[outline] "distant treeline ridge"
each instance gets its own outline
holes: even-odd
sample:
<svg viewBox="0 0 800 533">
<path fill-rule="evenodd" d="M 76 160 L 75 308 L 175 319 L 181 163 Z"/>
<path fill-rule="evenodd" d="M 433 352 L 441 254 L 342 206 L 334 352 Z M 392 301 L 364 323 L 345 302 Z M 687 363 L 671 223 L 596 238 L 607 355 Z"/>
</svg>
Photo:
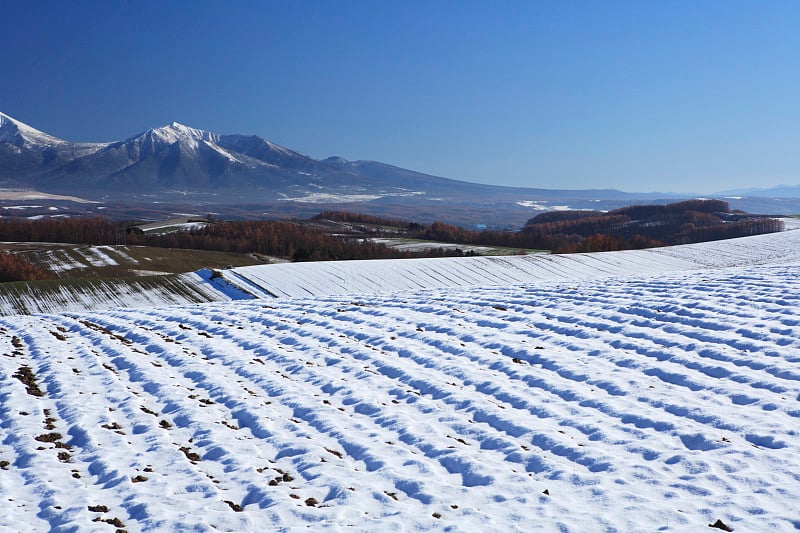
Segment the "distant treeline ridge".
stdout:
<svg viewBox="0 0 800 533">
<path fill-rule="evenodd" d="M 458 249 L 436 248 L 418 252 L 401 251 L 373 241 L 369 237 L 396 236 L 467 245 L 495 246 L 516 249 L 539 249 L 565 253 L 634 249 L 717 240 L 780 231 L 784 227 L 780 220 L 729 211 L 727 202 L 715 200 L 694 200 L 664 205 L 633 206 L 606 212 L 582 211 L 546 212 L 531 218 L 520 232 L 473 230 L 439 222 L 423 224 L 348 212 L 326 211 L 319 214 L 310 223 L 297 221 L 219 221 L 197 228 L 164 234 L 147 234 L 134 225 L 113 222 L 103 218 L 82 218 L 29 220 L 8 218 L 0 219 L 0 241 L 25 242 L 50 242 L 97 245 L 135 245 L 259 254 L 282 257 L 299 261 L 427 257 L 471 255 Z M 53 276 L 14 254 L 1 254 L 0 259 L 0 281 L 42 279 Z M 330 220 L 352 224 L 353 236 L 329 235 L 313 221 Z"/>
<path fill-rule="evenodd" d="M 0 241 L 27 242 L 49 242 L 98 245 L 133 245 L 260 254 L 287 258 L 298 261 L 457 256 L 464 254 L 459 250 L 445 250 L 437 249 L 420 252 L 399 251 L 383 244 L 356 238 L 342 238 L 326 234 L 321 230 L 310 225 L 284 221 L 255 221 L 213 222 L 204 227 L 164 234 L 147 234 L 134 226 L 114 222 L 99 218 L 46 219 L 37 220 L 17 219 L 0 219 Z"/>
<path fill-rule="evenodd" d="M 727 202 L 716 200 L 692 200 L 663 205 L 641 205 L 622 208 L 607 212 L 587 211 L 555 211 L 542 213 L 530 219 L 520 232 L 472 230 L 439 222 L 427 225 L 392 220 L 368 215 L 331 211 L 320 213 L 315 219 L 327 219 L 372 226 L 375 234 L 392 235 L 379 228 L 384 226 L 400 228 L 407 232 L 408 237 L 462 244 L 550 250 L 556 253 L 567 253 L 635 249 L 718 240 L 781 231 L 784 223 L 775 219 L 730 211 Z"/>
</svg>

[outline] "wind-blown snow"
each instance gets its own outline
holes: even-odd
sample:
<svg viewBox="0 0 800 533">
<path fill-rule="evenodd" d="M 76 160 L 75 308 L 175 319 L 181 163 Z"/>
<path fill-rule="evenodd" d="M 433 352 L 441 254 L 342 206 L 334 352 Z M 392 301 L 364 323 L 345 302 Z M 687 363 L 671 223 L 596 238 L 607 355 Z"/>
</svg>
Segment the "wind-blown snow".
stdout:
<svg viewBox="0 0 800 533">
<path fill-rule="evenodd" d="M 12 531 L 99 531 L 103 520 L 130 531 L 286 531 L 298 529 L 516 531 L 702 531 L 719 519 L 736 531 L 784 531 L 800 527 L 797 505 L 800 495 L 800 261 L 789 264 L 473 288 L 450 288 L 356 297 L 329 297 L 0 318 L 0 420 L 4 436 L 0 443 L 0 528 Z"/>
<path fill-rule="evenodd" d="M 636 275 L 689 270 L 712 267 L 717 268 L 800 261 L 800 230 L 680 246 L 642 250 L 585 254 L 447 258 L 326 262 L 318 263 L 289 263 L 243 267 L 224 271 L 223 275 L 232 283 L 237 284 L 245 280 L 247 290 L 282 297 L 297 297 L 365 294 L 451 287 L 499 286 L 546 281 L 595 279 L 612 276 Z"/>
<path fill-rule="evenodd" d="M 109 246 L 94 246 L 89 248 L 84 252 L 84 256 L 93 267 L 111 266 L 115 266 L 119 264 L 118 262 L 109 256 L 107 252 L 114 249 Z"/>
<path fill-rule="evenodd" d="M 212 279 L 209 271 L 186 275 L 170 281 L 167 288 L 136 283 L 130 285 L 97 283 L 76 289 L 65 286 L 41 299 L 33 291 L 0 295 L 0 315 L 70 311 L 154 305 L 169 305 L 257 298 L 298 298 L 343 295 L 351 296 L 444 288 L 464 288 L 514 285 L 555 281 L 599 280 L 607 277 L 651 275 L 661 273 L 764 264 L 786 264 L 800 261 L 800 230 L 780 233 L 690 245 L 646 250 L 590 254 L 510 256 L 272 264 L 223 270 L 220 278 Z M 53 268 L 60 270 L 85 268 L 85 264 L 110 265 L 117 261 L 109 254 L 119 248 L 89 247 L 70 252 L 50 252 Z"/>
</svg>

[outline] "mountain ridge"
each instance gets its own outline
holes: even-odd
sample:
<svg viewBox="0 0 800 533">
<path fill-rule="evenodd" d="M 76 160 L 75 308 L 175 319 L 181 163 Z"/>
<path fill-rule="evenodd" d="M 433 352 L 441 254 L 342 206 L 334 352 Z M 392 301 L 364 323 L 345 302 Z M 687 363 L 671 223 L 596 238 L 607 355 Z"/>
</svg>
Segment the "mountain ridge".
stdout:
<svg viewBox="0 0 800 533">
<path fill-rule="evenodd" d="M 435 176 L 372 160 L 347 160 L 338 156 L 316 159 L 253 134 L 221 134 L 173 122 L 112 142 L 95 143 L 73 142 L 50 135 L 0 112 L 0 188 L 16 188 L 128 205 L 146 203 L 225 206 L 244 205 L 270 206 L 264 212 L 294 216 L 311 205 L 338 206 L 381 214 L 389 210 L 410 210 L 423 220 L 472 211 L 476 220 L 511 218 L 522 222 L 538 211 L 557 209 L 609 210 L 638 203 L 667 203 L 697 197 L 692 194 L 622 192 L 614 189 L 569 189 L 559 182 L 549 189 L 492 185 Z M 753 196 L 744 199 L 723 197 L 734 208 L 752 212 L 789 214 L 800 211 L 800 191 L 797 198 L 786 201 Z"/>
<path fill-rule="evenodd" d="M 119 141 L 104 143 L 75 143 L 49 135 L 3 113 L 0 126 L 0 178 L 8 184 L 26 185 L 51 192 L 93 194 L 133 194 L 146 190 L 152 193 L 181 189 L 181 193 L 204 192 L 214 194 L 218 200 L 301 201 L 317 197 L 328 199 L 422 197 L 437 200 L 472 201 L 478 198 L 505 196 L 511 202 L 522 192 L 542 191 L 568 193 L 568 191 L 495 186 L 430 175 L 371 160 L 350 161 L 337 156 L 316 159 L 254 135 L 236 134 L 220 134 L 175 122 L 147 130 Z M 598 190 L 599 195 L 629 196 L 619 191 Z"/>
</svg>

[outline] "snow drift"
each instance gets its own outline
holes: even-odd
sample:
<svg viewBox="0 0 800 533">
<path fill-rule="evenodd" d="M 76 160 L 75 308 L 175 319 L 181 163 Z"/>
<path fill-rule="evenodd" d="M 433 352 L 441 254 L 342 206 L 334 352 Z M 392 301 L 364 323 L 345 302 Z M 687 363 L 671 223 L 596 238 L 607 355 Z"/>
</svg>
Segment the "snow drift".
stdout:
<svg viewBox="0 0 800 533">
<path fill-rule="evenodd" d="M 553 279 L 517 281 L 497 286 L 431 286 L 400 292 L 268 299 L 180 306 L 0 318 L 0 495 L 0 529 L 15 531 L 90 531 L 116 528 L 131 531 L 249 531 L 298 529 L 518 531 L 697 531 L 719 521 L 738 532 L 800 529 L 797 505 L 800 494 L 800 264 L 791 232 L 760 241 L 716 243 L 680 250 L 660 250 L 661 270 L 647 267 L 639 253 L 569 259 Z M 600 265 L 591 277 L 579 268 L 592 260 Z M 314 274 L 314 265 L 299 265 L 319 281 L 330 273 Z M 403 285 L 384 272 L 387 288 Z"/>
</svg>

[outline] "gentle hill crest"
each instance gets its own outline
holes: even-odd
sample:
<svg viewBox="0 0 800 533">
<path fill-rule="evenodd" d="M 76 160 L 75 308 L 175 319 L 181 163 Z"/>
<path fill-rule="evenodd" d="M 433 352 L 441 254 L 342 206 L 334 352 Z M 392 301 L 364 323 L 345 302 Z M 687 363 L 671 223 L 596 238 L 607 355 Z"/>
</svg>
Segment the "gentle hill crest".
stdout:
<svg viewBox="0 0 800 533">
<path fill-rule="evenodd" d="M 137 280 L 127 285 L 113 280 L 79 285 L 75 287 L 56 285 L 49 289 L 44 285 L 8 285 L 0 294 L 0 315 L 59 312 L 124 307 L 142 307 L 157 303 L 164 305 L 257 298 L 266 300 L 341 297 L 364 297 L 377 294 L 511 286 L 523 284 L 564 283 L 636 276 L 654 276 L 677 272 L 705 271 L 796 263 L 800 261 L 800 230 L 789 231 L 725 240 L 642 250 L 555 255 L 541 254 L 522 256 L 474 257 L 305 262 L 256 265 L 211 271 L 207 269 L 159 280 Z M 124 247 L 99 247 L 105 255 L 126 255 L 132 252 Z"/>
</svg>

